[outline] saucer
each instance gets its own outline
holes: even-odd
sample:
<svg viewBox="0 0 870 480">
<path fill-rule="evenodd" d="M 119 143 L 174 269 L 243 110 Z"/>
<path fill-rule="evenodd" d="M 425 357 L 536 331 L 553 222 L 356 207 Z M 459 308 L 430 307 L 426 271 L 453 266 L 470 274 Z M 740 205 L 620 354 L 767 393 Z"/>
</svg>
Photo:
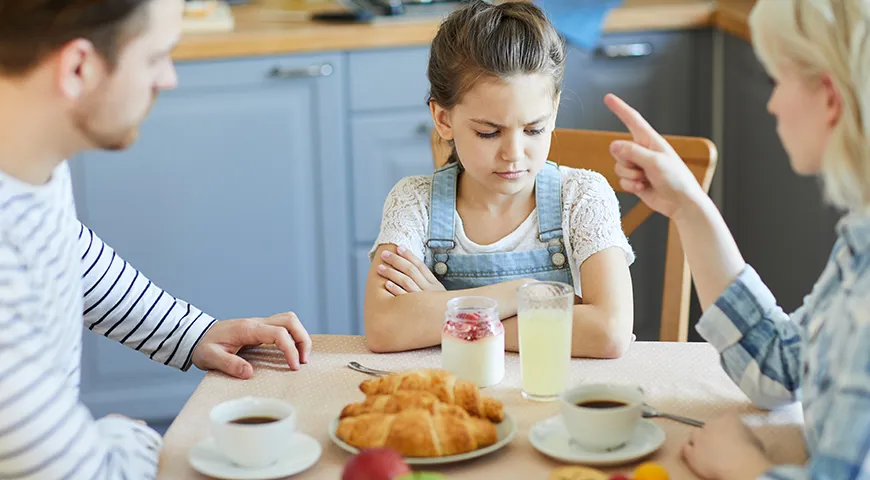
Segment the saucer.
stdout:
<svg viewBox="0 0 870 480">
<path fill-rule="evenodd" d="M 238 466 L 225 457 L 217 448 L 213 437 L 206 438 L 190 449 L 188 457 L 191 466 L 199 472 L 205 475 L 221 479 L 246 480 L 264 480 L 281 478 L 296 474 L 306 470 L 315 464 L 320 458 L 322 451 L 321 445 L 311 437 L 301 433 L 295 433 L 287 444 L 287 455 L 276 463 L 262 468 L 250 468 Z"/>
<path fill-rule="evenodd" d="M 588 450 L 575 443 L 569 435 L 561 415 L 540 421 L 534 425 L 529 434 L 529 439 L 534 448 L 546 455 L 564 462 L 582 464 L 593 466 L 612 466 L 631 462 L 642 458 L 657 450 L 665 442 L 665 433 L 659 426 L 649 420 L 641 419 L 633 437 L 623 446 L 611 451 L 598 451 Z"/>
</svg>

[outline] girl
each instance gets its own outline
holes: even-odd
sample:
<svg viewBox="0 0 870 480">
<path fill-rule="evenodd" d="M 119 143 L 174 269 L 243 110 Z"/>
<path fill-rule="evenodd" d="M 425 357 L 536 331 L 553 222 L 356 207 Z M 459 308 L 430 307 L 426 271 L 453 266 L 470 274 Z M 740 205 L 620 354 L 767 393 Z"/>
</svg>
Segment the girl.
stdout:
<svg viewBox="0 0 870 480">
<path fill-rule="evenodd" d="M 493 5 L 478 0 L 462 7 L 446 18 L 432 44 L 429 58 L 430 108 L 436 130 L 452 149 L 449 164 L 429 176 L 406 177 L 395 185 L 385 202 L 381 232 L 370 254 L 373 260 L 367 281 L 364 310 L 366 339 L 371 350 L 379 352 L 401 351 L 440 344 L 446 302 L 455 296 L 480 295 L 496 299 L 506 328 L 506 348 L 517 351 L 516 295 L 518 287 L 529 281 L 554 280 L 573 285 L 577 296 L 574 314 L 572 353 L 576 356 L 619 357 L 632 339 L 633 303 L 629 265 L 635 259 L 623 231 L 617 197 L 602 175 L 589 171 L 559 167 L 546 161 L 559 101 L 565 55 L 563 43 L 540 9 L 528 2 Z"/>
<path fill-rule="evenodd" d="M 667 143 L 638 114 L 619 100 L 610 96 L 606 102 L 630 129 L 635 142 L 615 142 L 612 148 L 622 185 L 651 207 L 676 221 L 702 306 L 707 307 L 696 329 L 721 353 L 723 368 L 757 405 L 768 408 L 801 400 L 809 461 L 806 465 L 773 466 L 746 427 L 734 416 L 711 422 L 704 428 L 693 432 L 682 454 L 695 473 L 704 478 L 841 479 L 870 478 L 870 293 L 870 67 L 870 2 L 866 0 L 758 0 L 750 18 L 753 43 L 762 62 L 776 84 L 767 107 L 778 121 L 777 132 L 789 156 L 792 169 L 803 175 L 820 175 L 831 203 L 848 211 L 837 227 L 838 238 L 826 268 L 801 307 L 790 315 L 784 313 L 755 271 L 745 263 L 720 214 Z"/>
</svg>

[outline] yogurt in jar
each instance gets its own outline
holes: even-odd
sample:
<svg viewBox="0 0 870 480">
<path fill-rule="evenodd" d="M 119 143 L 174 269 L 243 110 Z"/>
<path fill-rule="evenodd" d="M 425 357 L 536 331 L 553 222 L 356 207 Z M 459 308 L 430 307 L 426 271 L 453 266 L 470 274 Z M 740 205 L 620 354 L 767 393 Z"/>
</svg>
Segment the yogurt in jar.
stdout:
<svg viewBox="0 0 870 480">
<path fill-rule="evenodd" d="M 484 297 L 459 297 L 448 302 L 448 308 L 442 334 L 442 368 L 454 374 L 457 378 L 471 382 L 480 387 L 486 387 L 498 384 L 503 379 L 505 371 L 505 349 L 504 327 L 499 318 L 497 311 L 497 304 L 494 300 Z"/>
</svg>

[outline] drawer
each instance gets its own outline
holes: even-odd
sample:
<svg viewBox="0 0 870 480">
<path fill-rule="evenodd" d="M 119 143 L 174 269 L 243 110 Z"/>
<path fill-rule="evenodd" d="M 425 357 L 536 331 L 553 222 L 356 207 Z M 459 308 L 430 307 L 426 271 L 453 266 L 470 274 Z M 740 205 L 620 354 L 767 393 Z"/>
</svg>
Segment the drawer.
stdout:
<svg viewBox="0 0 870 480">
<path fill-rule="evenodd" d="M 344 72 L 343 57 L 339 54 L 318 54 L 316 55 L 294 55 L 272 56 L 238 59 L 231 59 L 176 62 L 176 67 L 179 79 L 178 88 L 174 91 L 183 91 L 193 89 L 218 88 L 231 88 L 257 86 L 281 85 L 287 82 L 313 81 L 321 78 L 341 76 Z M 171 91 L 166 95 L 172 95 Z"/>
<path fill-rule="evenodd" d="M 412 107 L 421 107 L 425 108 L 429 85 L 426 75 L 429 51 L 427 47 L 355 52 L 350 53 L 348 62 L 350 99 L 351 109 L 357 111 Z"/>
</svg>

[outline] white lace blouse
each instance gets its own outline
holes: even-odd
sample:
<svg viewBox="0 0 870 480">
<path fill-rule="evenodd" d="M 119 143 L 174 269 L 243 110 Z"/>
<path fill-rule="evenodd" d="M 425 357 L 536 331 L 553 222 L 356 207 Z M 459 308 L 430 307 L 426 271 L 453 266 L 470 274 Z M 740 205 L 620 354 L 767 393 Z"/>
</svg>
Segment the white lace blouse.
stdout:
<svg viewBox="0 0 870 480">
<path fill-rule="evenodd" d="M 634 253 L 622 229 L 620 207 L 614 191 L 603 176 L 597 172 L 560 166 L 562 185 L 562 223 L 565 245 L 574 281 L 575 294 L 581 296 L 579 267 L 590 256 L 610 247 L 618 247 L 623 250 L 629 265 L 634 262 Z M 382 221 L 379 235 L 368 255 L 371 260 L 379 245 L 390 244 L 406 247 L 421 260 L 425 258 L 425 243 L 428 238 L 430 198 L 432 175 L 404 177 L 393 187 L 384 204 Z M 496 242 L 485 245 L 476 244 L 466 236 L 461 217 L 456 213 L 455 218 L 455 228 L 456 254 L 466 254 L 525 251 L 547 247 L 538 240 L 537 210 L 533 210 L 517 229 Z"/>
</svg>

